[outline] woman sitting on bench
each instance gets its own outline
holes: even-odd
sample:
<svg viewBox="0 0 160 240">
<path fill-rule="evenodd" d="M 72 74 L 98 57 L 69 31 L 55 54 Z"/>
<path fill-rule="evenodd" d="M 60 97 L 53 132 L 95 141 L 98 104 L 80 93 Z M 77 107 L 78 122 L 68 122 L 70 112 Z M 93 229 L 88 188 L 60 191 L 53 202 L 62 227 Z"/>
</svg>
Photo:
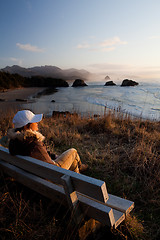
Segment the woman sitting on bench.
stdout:
<svg viewBox="0 0 160 240">
<path fill-rule="evenodd" d="M 81 163 L 81 161 L 76 149 L 72 148 L 66 151 L 59 156 L 54 155 L 49 155 L 43 141 L 46 138 L 39 132 L 38 131 L 38 122 L 42 121 L 43 114 L 35 114 L 28 110 L 23 110 L 17 112 L 13 119 L 14 127 L 16 128 L 10 129 L 8 131 L 8 136 L 10 140 L 9 143 L 9 148 L 10 154 L 14 155 L 18 155 L 29 156 L 52 164 L 66 169 L 74 171 L 78 173 L 84 171 L 89 167 L 86 165 Z"/>
</svg>

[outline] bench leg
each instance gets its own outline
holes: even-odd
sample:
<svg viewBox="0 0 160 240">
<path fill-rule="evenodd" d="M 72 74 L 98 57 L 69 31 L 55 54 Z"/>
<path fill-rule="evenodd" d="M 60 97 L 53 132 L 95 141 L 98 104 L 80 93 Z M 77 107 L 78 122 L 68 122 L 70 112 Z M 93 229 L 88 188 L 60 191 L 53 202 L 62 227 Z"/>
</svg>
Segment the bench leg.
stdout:
<svg viewBox="0 0 160 240">
<path fill-rule="evenodd" d="M 81 210 L 76 192 L 73 188 L 72 182 L 70 177 L 66 175 L 65 175 L 61 177 L 63 186 L 66 194 L 68 204 L 71 211 L 71 220 L 68 229 L 70 228 L 70 233 L 78 235 L 79 240 L 85 240 L 87 236 L 99 228 L 101 224 L 97 221 L 95 219 L 89 218 L 91 219 L 86 219 Z"/>
<path fill-rule="evenodd" d="M 61 178 L 62 182 L 65 192 L 69 208 L 70 208 L 71 214 L 72 220 L 73 218 L 74 226 L 76 223 L 77 227 L 83 220 L 84 219 L 83 212 L 81 211 L 79 202 L 76 192 L 73 187 L 71 180 L 71 178 L 69 176 L 65 175 L 64 174 Z"/>
<path fill-rule="evenodd" d="M 97 221 L 96 220 L 91 218 L 91 219 L 88 220 L 83 224 L 82 225 L 78 230 L 78 232 L 79 240 L 85 240 L 88 236 L 96 231 L 101 227 L 101 223 Z"/>
</svg>

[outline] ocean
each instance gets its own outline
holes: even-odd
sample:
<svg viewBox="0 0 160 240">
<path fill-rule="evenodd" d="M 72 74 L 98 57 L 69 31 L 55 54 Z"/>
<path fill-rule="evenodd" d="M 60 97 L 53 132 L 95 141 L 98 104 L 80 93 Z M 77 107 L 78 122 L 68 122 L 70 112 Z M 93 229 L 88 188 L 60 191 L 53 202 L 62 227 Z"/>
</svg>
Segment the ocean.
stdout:
<svg viewBox="0 0 160 240">
<path fill-rule="evenodd" d="M 40 98 L 34 99 L 33 103 L 23 104 L 24 108 L 28 108 L 35 112 L 35 113 L 40 112 L 44 113 L 46 115 L 51 116 L 53 111 L 65 111 L 76 112 L 84 116 L 94 115 L 96 114 L 103 115 L 106 109 L 118 110 L 124 113 L 130 114 L 133 116 L 153 120 L 159 120 L 160 116 L 160 84 L 156 83 L 147 83 L 141 82 L 138 86 L 130 87 L 121 87 L 120 85 L 112 86 L 104 86 L 104 82 L 87 82 L 88 86 L 84 87 L 79 87 L 75 88 L 71 86 L 67 88 L 57 88 L 58 92 L 54 93 L 54 94 L 41 96 Z M 52 102 L 53 99 L 56 102 Z"/>
</svg>

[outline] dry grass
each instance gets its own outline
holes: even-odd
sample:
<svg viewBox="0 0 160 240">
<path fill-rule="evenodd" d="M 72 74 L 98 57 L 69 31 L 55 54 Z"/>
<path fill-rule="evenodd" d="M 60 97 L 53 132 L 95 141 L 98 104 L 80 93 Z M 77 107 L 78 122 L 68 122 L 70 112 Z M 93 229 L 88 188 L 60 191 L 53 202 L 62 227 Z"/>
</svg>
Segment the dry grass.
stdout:
<svg viewBox="0 0 160 240">
<path fill-rule="evenodd" d="M 54 204 L 49 200 L 30 190 L 19 184 L 14 182 L 14 180 L 5 176 L 1 176 L 1 181 L 3 178 L 5 182 L 1 182 L 0 210 L 0 233 L 1 239 L 15 239 L 19 240 L 26 239 L 44 239 L 51 240 L 54 236 L 56 240 L 57 239 L 62 239 L 62 233 L 64 232 L 67 225 L 67 221 L 65 220 L 67 213 L 61 207 Z"/>
<path fill-rule="evenodd" d="M 119 113 L 114 113 L 108 112 L 104 117 L 95 119 L 82 118 L 78 116 L 72 116 L 49 118 L 45 118 L 39 125 L 40 130 L 46 137 L 45 141 L 49 151 L 59 154 L 71 147 L 76 148 L 83 162 L 89 164 L 89 169 L 87 175 L 104 180 L 107 184 L 108 192 L 131 200 L 135 202 L 135 208 L 130 216 L 119 226 L 117 230 L 112 230 L 113 239 L 160 239 L 160 231 L 159 231 L 160 217 L 160 126 L 158 122 L 145 121 L 138 119 L 132 119 Z M 14 237 L 9 239 L 27 239 L 33 235 L 38 237 L 33 239 L 41 239 L 41 236 L 35 234 L 41 234 L 46 237 L 46 230 L 49 237 L 44 239 L 55 239 L 57 228 L 54 220 L 47 208 L 47 204 L 45 199 L 42 207 L 40 203 L 40 196 L 34 198 L 28 194 L 27 197 L 23 198 L 24 190 L 17 191 L 15 196 L 12 189 L 6 190 L 6 183 L 1 185 L 1 198 L 2 200 L 0 212 L 5 212 L 0 220 L 3 224 L 3 229 L 0 230 L 4 233 Z M 0 127 L 1 125 L 0 135 L 3 136 L 11 125 L 12 113 L 11 116 L 0 119 Z M 35 226 L 28 220 L 33 209 L 33 204 L 36 204 L 36 210 L 34 213 L 34 218 L 39 220 Z M 100 237 L 98 234 L 96 239 L 101 239 L 109 233 L 108 228 L 103 228 Z M 46 217 L 47 227 L 42 219 L 44 218 L 44 213 Z M 12 183 L 8 179 L 7 186 Z M 5 206 L 9 206 L 7 212 Z M 40 226 L 43 221 L 44 227 Z M 18 220 L 13 221 L 13 217 Z M 58 231 L 62 230 L 60 226 Z M 19 227 L 19 220 L 21 227 Z"/>
</svg>

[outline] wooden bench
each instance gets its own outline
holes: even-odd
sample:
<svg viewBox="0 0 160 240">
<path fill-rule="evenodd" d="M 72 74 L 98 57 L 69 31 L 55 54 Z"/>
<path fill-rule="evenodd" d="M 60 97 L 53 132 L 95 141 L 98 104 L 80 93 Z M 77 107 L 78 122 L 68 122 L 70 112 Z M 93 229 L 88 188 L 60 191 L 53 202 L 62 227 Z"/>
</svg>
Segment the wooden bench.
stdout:
<svg viewBox="0 0 160 240">
<path fill-rule="evenodd" d="M 105 182 L 100 180 L 70 171 L 36 159 L 30 157 L 24 156 L 14 156 L 10 155 L 8 149 L 0 146 L 0 169 L 15 179 L 15 180 L 45 196 L 66 206 L 67 204 L 72 211 L 76 223 L 79 224 L 83 217 L 86 216 L 96 220 L 104 225 L 115 228 L 124 220 L 128 213 L 132 210 L 134 206 L 134 202 L 109 194 L 108 194 Z"/>
</svg>

